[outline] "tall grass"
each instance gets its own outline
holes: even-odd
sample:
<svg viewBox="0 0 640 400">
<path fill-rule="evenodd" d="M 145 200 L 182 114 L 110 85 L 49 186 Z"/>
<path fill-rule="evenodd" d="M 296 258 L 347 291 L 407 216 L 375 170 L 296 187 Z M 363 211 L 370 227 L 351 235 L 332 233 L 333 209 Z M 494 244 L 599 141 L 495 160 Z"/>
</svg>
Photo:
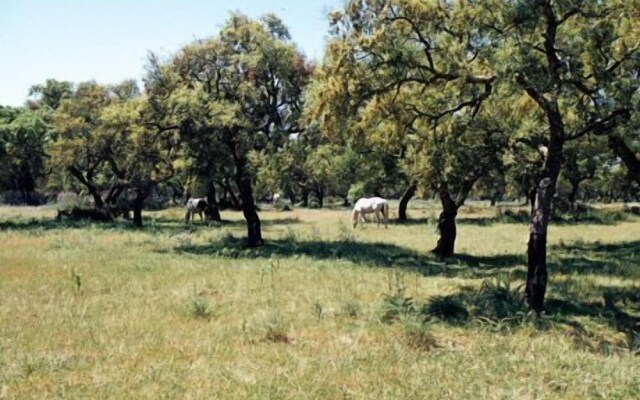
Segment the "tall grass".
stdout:
<svg viewBox="0 0 640 400">
<path fill-rule="evenodd" d="M 421 205 L 410 210 L 410 216 L 424 222 L 377 229 L 372 224 L 351 232 L 347 210 L 301 210 L 261 213 L 267 246 L 252 251 L 241 247 L 245 232 L 240 213 L 225 213 L 223 227 L 194 226 L 185 230 L 179 209 L 148 213 L 148 228 L 132 231 L 124 220 L 109 224 L 55 224 L 55 209 L 1 208 L 0 218 L 0 398 L 462 398 L 640 398 L 640 365 L 637 352 L 640 281 L 640 222 L 634 217 L 606 224 L 552 225 L 549 237 L 550 278 L 547 313 L 540 322 L 528 319 L 521 295 L 527 224 L 492 221 L 459 224 L 458 258 L 442 261 L 431 258 L 428 251 L 438 239 L 427 217 L 434 209 Z M 461 211 L 462 218 L 491 218 L 495 211 L 475 204 L 473 212 Z"/>
</svg>

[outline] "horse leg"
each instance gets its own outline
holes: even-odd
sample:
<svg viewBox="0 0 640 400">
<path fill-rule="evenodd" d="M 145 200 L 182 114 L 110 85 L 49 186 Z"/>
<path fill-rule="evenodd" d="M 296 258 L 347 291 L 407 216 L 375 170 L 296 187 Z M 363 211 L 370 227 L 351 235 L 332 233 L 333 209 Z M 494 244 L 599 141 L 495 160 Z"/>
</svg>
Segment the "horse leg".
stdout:
<svg viewBox="0 0 640 400">
<path fill-rule="evenodd" d="M 185 225 L 188 225 L 190 220 L 190 211 L 187 210 L 185 214 Z"/>
<path fill-rule="evenodd" d="M 385 208 L 384 215 L 385 229 L 389 228 L 388 227 L 388 219 L 389 221 L 388 212 L 388 208 L 389 207 Z"/>
<path fill-rule="evenodd" d="M 359 214 L 359 212 L 354 210 L 352 216 L 352 221 L 353 227 L 354 229 L 358 226 L 357 225 Z"/>
<path fill-rule="evenodd" d="M 376 227 L 379 228 L 380 226 L 380 211 L 376 209 L 375 212 L 375 216 L 377 224 Z"/>
<path fill-rule="evenodd" d="M 205 224 L 204 223 L 203 211 L 199 211 L 198 213 L 201 219 L 201 224 Z"/>
<path fill-rule="evenodd" d="M 389 228 L 388 227 L 388 206 L 385 204 L 382 211 L 384 219 L 385 229 Z"/>
</svg>

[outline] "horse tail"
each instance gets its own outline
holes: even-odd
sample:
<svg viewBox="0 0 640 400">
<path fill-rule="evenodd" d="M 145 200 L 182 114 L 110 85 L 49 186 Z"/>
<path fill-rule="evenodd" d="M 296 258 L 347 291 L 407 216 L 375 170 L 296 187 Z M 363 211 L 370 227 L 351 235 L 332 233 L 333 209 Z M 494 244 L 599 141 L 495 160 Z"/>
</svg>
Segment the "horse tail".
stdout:
<svg viewBox="0 0 640 400">
<path fill-rule="evenodd" d="M 355 207 L 352 212 L 352 219 L 353 227 L 355 228 L 357 225 L 358 215 L 359 213 Z"/>
</svg>

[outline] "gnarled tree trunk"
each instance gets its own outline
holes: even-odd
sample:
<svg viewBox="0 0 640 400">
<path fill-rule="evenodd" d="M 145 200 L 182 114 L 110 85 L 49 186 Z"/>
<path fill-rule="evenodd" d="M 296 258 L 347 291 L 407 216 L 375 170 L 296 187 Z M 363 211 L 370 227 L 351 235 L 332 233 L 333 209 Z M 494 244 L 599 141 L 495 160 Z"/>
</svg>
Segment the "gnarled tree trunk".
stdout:
<svg viewBox="0 0 640 400">
<path fill-rule="evenodd" d="M 613 134 L 609 134 L 608 139 L 608 144 L 610 148 L 617 156 L 621 158 L 627 168 L 629 177 L 634 180 L 640 185 L 640 162 L 633 150 L 630 149 L 622 138 Z"/>
<path fill-rule="evenodd" d="M 239 191 L 241 205 L 244 217 L 247 224 L 247 243 L 249 247 L 256 247 L 264 244 L 261 232 L 261 222 L 257 212 L 257 208 L 254 201 L 252 189 L 251 180 L 247 171 L 247 161 L 246 156 L 238 153 L 236 144 L 233 138 L 233 132 L 228 138 L 227 145 L 232 155 L 236 169 L 235 176 L 235 181 Z"/>
<path fill-rule="evenodd" d="M 411 184 L 406 190 L 400 200 L 398 211 L 398 222 L 405 222 L 408 220 L 406 212 L 409 201 L 414 196 L 417 189 L 417 184 Z"/>
<path fill-rule="evenodd" d="M 440 189 L 439 195 L 443 209 L 439 217 L 438 224 L 438 228 L 440 236 L 436 246 L 431 252 L 441 257 L 449 257 L 453 255 L 457 233 L 456 221 L 455 220 L 459 207 L 446 189 Z"/>
<path fill-rule="evenodd" d="M 248 177 L 239 176 L 237 179 L 237 184 L 240 191 L 240 197 L 242 204 L 242 208 L 243 214 L 247 223 L 248 241 L 248 246 L 255 247 L 262 245 L 264 242 L 261 233 L 261 223 L 257 211 L 253 197 L 251 183 Z"/>
<path fill-rule="evenodd" d="M 96 186 L 92 183 L 91 177 L 85 177 L 80 170 L 72 166 L 73 167 L 68 167 L 68 171 L 82 184 L 85 186 L 93 198 L 95 207 L 100 209 L 104 207 L 104 202 Z"/>
</svg>

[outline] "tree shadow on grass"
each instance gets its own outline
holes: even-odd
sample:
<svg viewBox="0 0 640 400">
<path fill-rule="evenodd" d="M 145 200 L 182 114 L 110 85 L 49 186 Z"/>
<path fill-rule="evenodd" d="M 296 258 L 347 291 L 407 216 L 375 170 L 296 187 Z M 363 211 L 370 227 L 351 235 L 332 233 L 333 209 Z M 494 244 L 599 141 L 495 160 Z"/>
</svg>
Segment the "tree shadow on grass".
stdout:
<svg viewBox="0 0 640 400">
<path fill-rule="evenodd" d="M 22 231 L 35 233 L 45 231 L 71 229 L 86 229 L 90 228 L 95 229 L 111 230 L 153 232 L 169 231 L 173 232 L 188 229 L 196 229 L 192 227 L 186 229 L 184 224 L 163 221 L 148 217 L 143 217 L 143 227 L 135 227 L 131 220 L 121 219 L 116 219 L 112 221 L 93 221 L 88 219 L 48 218 L 17 218 L 0 220 L 0 231 Z"/>
<path fill-rule="evenodd" d="M 549 288 L 553 291 L 545 303 L 545 314 L 541 317 L 536 317 L 529 309 L 525 300 L 523 286 L 506 279 L 484 280 L 480 288 L 464 286 L 455 293 L 444 296 L 435 296 L 428 298 L 423 306 L 419 308 L 419 314 L 431 321 L 437 320 L 447 324 L 458 326 L 480 326 L 502 332 L 508 332 L 529 326 L 541 331 L 552 329 L 560 330 L 579 348 L 603 354 L 610 354 L 629 351 L 640 355 L 640 286 L 626 287 L 602 286 L 596 285 L 587 291 L 565 290 L 571 285 L 551 283 Z"/>
<path fill-rule="evenodd" d="M 331 241 L 322 241 L 318 240 L 300 241 L 292 239 L 269 240 L 262 246 L 255 248 L 249 248 L 245 246 L 244 240 L 232 237 L 227 237 L 213 243 L 176 246 L 173 251 L 191 254 L 232 258 L 261 259 L 267 259 L 273 256 L 282 257 L 307 256 L 319 260 L 345 260 L 360 265 L 388 268 L 392 267 L 410 269 L 427 276 L 485 277 L 504 273 L 504 269 L 509 269 L 520 263 L 523 258 L 519 255 L 503 255 L 480 257 L 462 255 L 442 260 L 428 253 L 422 253 L 396 245 L 385 243 L 358 242 L 353 240 Z"/>
<path fill-rule="evenodd" d="M 594 225 L 615 225 L 632 219 L 632 214 L 625 212 L 592 209 L 586 212 L 571 214 L 572 213 L 552 215 L 551 224 L 558 225 L 581 225 L 585 224 Z M 496 211 L 496 216 L 472 217 L 474 216 L 460 216 L 456 219 L 456 223 L 460 225 L 489 226 L 496 224 L 528 224 L 530 220 L 530 214 L 526 211 L 517 211 L 505 210 L 501 214 Z M 400 225 L 425 225 L 437 223 L 437 213 L 430 217 L 409 218 L 406 222 L 395 222 Z"/>
<path fill-rule="evenodd" d="M 584 324 L 577 321 L 574 317 L 585 317 L 595 322 L 608 325 L 612 329 L 625 335 L 626 345 L 630 351 L 640 354 L 640 286 L 628 287 L 604 286 L 600 285 L 589 290 L 589 299 L 585 299 L 579 294 L 557 290 L 547 300 L 545 306 L 546 313 L 557 321 L 571 327 L 568 334 L 581 344 L 605 352 L 610 352 L 612 347 L 620 347 L 614 340 L 605 337 L 601 334 L 594 333 Z M 593 299 L 600 296 L 598 300 Z"/>
<path fill-rule="evenodd" d="M 108 229 L 120 228 L 124 227 L 126 223 L 118 220 L 107 222 L 99 222 L 87 220 L 71 220 L 51 218 L 32 218 L 28 219 L 22 218 L 12 218 L 14 219 L 0 220 L 0 231 L 7 231 L 11 230 L 24 231 L 29 231 L 67 229 L 81 229 L 91 227 L 98 227 Z"/>
<path fill-rule="evenodd" d="M 283 239 L 267 241 L 264 246 L 256 248 L 246 248 L 242 239 L 228 237 L 212 243 L 185 245 L 173 248 L 178 252 L 200 255 L 247 259 L 268 258 L 272 256 L 284 257 L 305 256 L 321 260 L 346 260 L 356 264 L 377 267 L 395 267 L 415 270 L 426 276 L 444 276 L 470 278 L 482 278 L 508 274 L 515 278 L 524 279 L 526 272 L 526 257 L 525 253 L 482 256 L 461 254 L 442 260 L 430 254 L 387 243 L 358 242 L 353 240 L 342 240 L 334 241 Z M 640 279 L 640 242 L 626 242 L 612 245 L 580 244 L 568 246 L 551 246 L 549 254 L 549 271 L 552 276 L 557 274 L 602 276 Z"/>
<path fill-rule="evenodd" d="M 184 223 L 184 219 L 178 218 L 143 216 L 143 227 L 139 228 L 134 226 L 131 220 L 119 218 L 111 221 L 97 221 L 88 219 L 56 218 L 16 218 L 0 219 L 0 232 L 12 230 L 21 231 L 31 231 L 35 232 L 65 229 L 78 229 L 93 228 L 109 230 L 131 230 L 152 232 L 157 231 L 169 231 L 173 232 L 186 231 L 192 231 L 202 229 L 212 229 L 225 226 L 246 226 L 246 220 L 224 220 L 220 223 L 212 222 L 203 224 L 198 220 L 188 225 Z M 261 222 L 265 226 L 290 225 L 304 223 L 296 217 L 286 217 L 284 218 L 265 219 Z"/>
<path fill-rule="evenodd" d="M 188 225 L 189 226 L 199 227 L 218 226 L 246 226 L 246 221 L 243 219 L 238 219 L 232 220 L 224 219 L 220 222 L 211 221 L 204 224 L 200 221 L 199 217 L 196 217 L 193 222 Z M 261 225 L 265 226 L 282 225 L 293 225 L 304 224 L 305 222 L 296 217 L 282 217 L 284 218 L 261 219 Z M 163 224 L 178 225 L 186 226 L 184 223 L 184 219 L 178 218 L 171 218 L 162 216 L 153 218 L 153 221 Z"/>
<path fill-rule="evenodd" d="M 640 241 L 633 241 L 610 244 L 590 243 L 579 243 L 568 245 L 563 244 L 550 246 L 548 253 L 549 257 L 550 273 L 575 274 L 587 274 L 640 279 Z"/>
</svg>

